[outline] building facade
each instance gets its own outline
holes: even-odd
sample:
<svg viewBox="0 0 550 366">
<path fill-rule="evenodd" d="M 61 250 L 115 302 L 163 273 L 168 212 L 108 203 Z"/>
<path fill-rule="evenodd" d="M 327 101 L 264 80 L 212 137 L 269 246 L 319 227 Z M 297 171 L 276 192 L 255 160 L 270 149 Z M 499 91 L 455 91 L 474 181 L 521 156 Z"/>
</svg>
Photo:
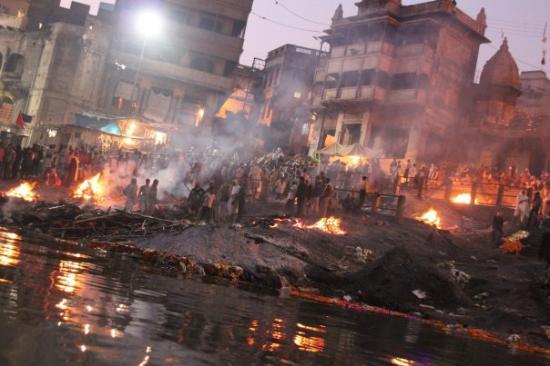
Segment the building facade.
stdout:
<svg viewBox="0 0 550 366">
<path fill-rule="evenodd" d="M 16 132 L 23 139 L 23 143 L 38 142 L 47 144 L 53 130 L 58 126 L 74 123 L 76 115 L 83 112 L 97 114 L 101 117 L 132 119 L 147 126 L 143 130 L 153 128 L 173 136 L 187 134 L 189 127 L 210 126 L 217 112 L 235 88 L 233 74 L 241 54 L 248 15 L 252 5 L 252 0 L 212 0 L 207 3 L 199 0 L 132 1 L 118 0 L 116 6 L 103 3 L 97 16 L 89 16 L 89 6 L 73 3 L 70 9 L 59 8 L 59 0 L 12 0 L 0 10 L 0 41 L 1 83 L 0 128 Z M 154 31 L 139 15 L 146 11 L 158 13 L 160 32 L 155 36 L 140 31 L 144 28 Z M 32 116 L 32 124 L 26 124 L 24 129 L 13 128 L 19 113 Z M 133 131 L 121 131 L 123 135 Z"/>
<path fill-rule="evenodd" d="M 265 73 L 265 83 L 263 105 L 258 119 L 258 123 L 271 127 L 272 145 L 290 149 L 293 152 L 302 152 L 307 146 L 307 137 L 311 103 L 311 92 L 315 70 L 322 56 L 327 56 L 323 51 L 288 44 L 269 52 L 266 60 Z"/>
<path fill-rule="evenodd" d="M 186 128 L 203 124 L 209 125 L 234 88 L 233 72 L 237 66 L 242 50 L 247 20 L 252 7 L 252 0 L 212 0 L 208 2 L 197 0 L 140 1 L 138 7 L 136 0 L 118 0 L 116 6 L 116 14 L 111 51 L 109 56 L 100 103 L 101 109 L 113 114 L 137 116 L 166 130 L 185 132 Z M 153 4 L 163 19 L 161 34 L 154 37 L 138 33 L 132 22 L 140 11 Z"/>
<path fill-rule="evenodd" d="M 327 142 L 332 141 L 345 145 L 359 144 L 381 152 L 382 156 L 386 158 L 433 160 L 445 151 L 445 137 L 464 121 L 464 112 L 470 99 L 466 98 L 472 87 L 480 45 L 489 41 L 485 38 L 486 20 L 484 9 L 475 20 L 465 14 L 450 0 L 438 0 L 405 7 L 400 0 L 364 0 L 357 3 L 358 12 L 355 16 L 344 17 L 340 8 L 335 12 L 332 25 L 323 38 L 331 47 L 330 55 L 316 72 L 313 105 L 318 117 L 311 132 L 310 153 L 314 153 L 326 146 Z"/>
</svg>

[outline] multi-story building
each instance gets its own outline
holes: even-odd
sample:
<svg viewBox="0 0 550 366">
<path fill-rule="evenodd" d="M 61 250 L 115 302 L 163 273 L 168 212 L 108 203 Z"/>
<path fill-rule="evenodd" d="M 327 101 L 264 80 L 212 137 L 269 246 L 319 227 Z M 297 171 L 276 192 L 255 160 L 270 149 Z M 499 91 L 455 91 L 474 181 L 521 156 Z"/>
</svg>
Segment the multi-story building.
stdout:
<svg viewBox="0 0 550 366">
<path fill-rule="evenodd" d="M 108 59 L 103 91 L 100 102 L 101 109 L 110 113 L 138 117 L 163 129 L 182 131 L 187 127 L 211 123 L 219 109 L 234 87 L 232 76 L 242 52 L 243 42 L 248 17 L 253 0 L 182 0 L 150 1 L 120 0 L 116 2 L 116 18 L 114 23 L 112 48 Z M 141 13 L 149 10 L 153 6 L 158 15 L 160 32 L 155 36 L 140 32 L 139 26 L 154 33 L 156 24 L 138 24 L 149 18 L 139 19 Z"/>
<path fill-rule="evenodd" d="M 288 44 L 269 52 L 266 60 L 265 75 L 264 103 L 258 120 L 260 124 L 272 127 L 270 131 L 271 138 L 270 145 L 284 147 L 288 147 L 295 152 L 299 152 L 306 147 L 308 129 L 311 89 L 316 66 L 324 52 L 317 50 Z"/>
<path fill-rule="evenodd" d="M 532 119 L 545 119 L 550 125 L 550 80 L 545 72 L 541 70 L 536 71 L 525 71 L 520 74 L 522 96 L 518 100 L 518 106 L 526 112 Z"/>
<path fill-rule="evenodd" d="M 7 132 L 18 142 L 29 143 L 32 130 L 40 123 L 53 123 L 58 124 L 69 123 L 71 114 L 77 111 L 95 109 L 95 102 L 100 86 L 96 76 L 102 74 L 105 58 L 109 48 L 108 37 L 109 29 L 101 23 L 96 24 L 88 18 L 89 7 L 81 4 L 74 3 L 71 9 L 58 8 L 56 1 L 11 1 L 5 2 L 4 14 L 0 15 L 0 22 L 3 26 L 0 30 L 0 62 L 2 66 L 0 74 L 0 93 L 2 97 L 0 108 L 0 130 Z M 25 123 L 24 128 L 15 124 L 18 117 L 22 114 L 32 116 L 32 123 Z M 40 12 L 45 8 L 49 11 Z"/>
<path fill-rule="evenodd" d="M 472 87 L 480 45 L 489 41 L 484 35 L 486 27 L 486 17 L 483 9 L 475 20 L 463 12 L 450 0 L 431 1 L 405 7 L 400 0 L 364 0 L 357 3 L 358 14 L 345 18 L 340 9 L 336 11 L 332 25 L 323 39 L 331 45 L 330 56 L 316 72 L 315 81 L 314 107 L 318 112 L 319 117 L 313 127 L 310 154 L 323 148 L 326 141 L 332 140 L 344 145 L 358 144 L 381 151 L 384 157 L 432 160 L 444 152 L 447 135 L 464 120 L 464 109 L 472 98 L 465 98 Z"/>
<path fill-rule="evenodd" d="M 0 108 L 0 124 L 11 130 L 19 113 L 32 116 L 34 123 L 16 131 L 24 137 L 29 137 L 32 130 L 38 131 L 31 140 L 49 144 L 54 142 L 56 126 L 75 123 L 77 113 L 86 112 L 86 118 L 79 120 L 93 120 L 87 117 L 95 112 L 102 121 L 124 120 L 117 132 L 126 137 L 140 131 L 138 138 L 155 138 L 150 132 L 156 130 L 176 136 L 179 131 L 185 135 L 187 127 L 210 124 L 221 106 L 234 89 L 233 72 L 237 65 L 242 50 L 245 28 L 253 0 L 176 0 L 154 1 L 118 0 L 115 6 L 103 3 L 97 16 L 89 16 L 89 6 L 73 3 L 70 9 L 60 8 L 56 0 L 3 1 L 4 6 L 0 11 L 0 60 L 2 64 L 0 92 L 3 98 Z M 63 135 L 63 141 L 73 140 Z M 89 124 L 96 129 L 100 124 Z"/>
</svg>

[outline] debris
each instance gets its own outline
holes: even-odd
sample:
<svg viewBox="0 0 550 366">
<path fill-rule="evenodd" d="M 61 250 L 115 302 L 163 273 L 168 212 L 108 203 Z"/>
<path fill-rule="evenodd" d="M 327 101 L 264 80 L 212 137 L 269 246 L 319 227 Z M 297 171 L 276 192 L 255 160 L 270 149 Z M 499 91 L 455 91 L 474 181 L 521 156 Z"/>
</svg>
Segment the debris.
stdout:
<svg viewBox="0 0 550 366">
<path fill-rule="evenodd" d="M 434 311 L 437 309 L 433 306 L 424 304 L 420 304 L 419 307 L 430 310 Z"/>
<path fill-rule="evenodd" d="M 550 339 L 550 326 L 541 326 L 541 327 L 544 331 L 547 338 Z"/>
<path fill-rule="evenodd" d="M 521 339 L 521 337 L 517 334 L 511 334 L 507 339 L 508 342 L 512 343 L 516 343 L 520 341 Z"/>
<path fill-rule="evenodd" d="M 427 296 L 426 292 L 419 289 L 417 289 L 411 292 L 419 299 L 422 300 L 427 298 Z"/>
<path fill-rule="evenodd" d="M 352 297 L 350 295 L 347 295 L 343 296 L 343 298 L 344 300 L 349 302 L 352 301 Z"/>
<path fill-rule="evenodd" d="M 355 247 L 355 257 L 358 262 L 362 263 L 366 263 L 375 259 L 374 251 L 373 251 L 369 249 L 359 247 Z"/>
<path fill-rule="evenodd" d="M 478 294 L 473 297 L 476 300 L 481 300 L 485 299 L 490 295 L 486 292 L 485 292 Z"/>
</svg>

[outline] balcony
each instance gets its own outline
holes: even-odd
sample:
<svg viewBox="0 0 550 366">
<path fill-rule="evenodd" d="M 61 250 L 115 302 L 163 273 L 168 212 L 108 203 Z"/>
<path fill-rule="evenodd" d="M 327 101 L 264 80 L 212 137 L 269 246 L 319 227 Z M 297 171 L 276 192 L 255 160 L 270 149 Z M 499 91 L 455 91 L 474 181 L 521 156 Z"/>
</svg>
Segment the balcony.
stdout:
<svg viewBox="0 0 550 366">
<path fill-rule="evenodd" d="M 351 87 L 327 89 L 325 90 L 322 102 L 372 102 L 376 101 L 383 102 L 387 92 L 382 88 L 375 86 L 361 86 L 359 87 Z M 319 99 L 317 102 L 314 98 L 314 105 L 322 103 Z"/>
<path fill-rule="evenodd" d="M 154 77 L 162 77 L 211 89 L 222 92 L 226 92 L 231 91 L 233 87 L 233 83 L 232 79 L 222 76 L 196 70 L 179 65 L 158 61 L 148 59 L 144 59 L 142 64 L 141 71 L 142 74 L 148 74 Z M 137 70 L 140 58 L 132 54 L 114 51 L 111 57 L 111 63 L 118 62 L 123 64 L 132 70 Z"/>
</svg>

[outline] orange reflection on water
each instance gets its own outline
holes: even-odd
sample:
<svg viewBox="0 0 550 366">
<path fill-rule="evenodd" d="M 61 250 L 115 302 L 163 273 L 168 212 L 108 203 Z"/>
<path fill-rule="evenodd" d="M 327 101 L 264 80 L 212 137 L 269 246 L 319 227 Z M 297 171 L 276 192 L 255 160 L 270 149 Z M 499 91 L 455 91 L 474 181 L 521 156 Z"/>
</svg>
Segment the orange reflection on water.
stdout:
<svg viewBox="0 0 550 366">
<path fill-rule="evenodd" d="M 66 293 L 73 294 L 78 285 L 78 280 L 77 273 L 83 269 L 83 265 L 80 263 L 68 260 L 61 260 L 59 266 L 59 273 L 56 278 L 56 287 L 60 290 Z"/>
<path fill-rule="evenodd" d="M 297 332 L 293 340 L 295 345 L 297 346 L 300 351 L 315 353 L 322 352 L 324 351 L 326 346 L 325 339 L 319 336 L 310 336 L 305 332 L 314 332 L 319 334 L 327 334 L 326 326 L 313 326 L 307 325 L 300 323 L 295 324 L 299 330 Z"/>
<path fill-rule="evenodd" d="M 22 238 L 18 234 L 10 232 L 2 232 L 0 235 L 0 266 L 15 266 L 19 264 L 20 250 L 17 242 Z"/>
</svg>

